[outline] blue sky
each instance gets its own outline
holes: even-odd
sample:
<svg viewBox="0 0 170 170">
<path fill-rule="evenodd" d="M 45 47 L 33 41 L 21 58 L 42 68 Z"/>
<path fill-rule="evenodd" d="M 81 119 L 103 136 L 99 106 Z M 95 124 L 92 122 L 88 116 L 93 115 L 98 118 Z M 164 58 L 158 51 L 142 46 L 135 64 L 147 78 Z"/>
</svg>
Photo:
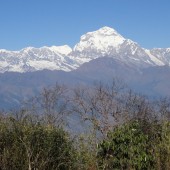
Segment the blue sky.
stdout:
<svg viewBox="0 0 170 170">
<path fill-rule="evenodd" d="M 160 47 L 170 47 L 170 0 L 0 0 L 0 49 L 17 50 L 29 46 L 40 47 L 45 45 L 49 46 L 54 45 L 62 45 L 67 44 L 73 47 L 79 40 L 81 35 L 87 32 L 96 30 L 104 26 L 109 26 L 117 30 L 123 36 L 139 43 L 143 47 L 147 48 Z"/>
</svg>

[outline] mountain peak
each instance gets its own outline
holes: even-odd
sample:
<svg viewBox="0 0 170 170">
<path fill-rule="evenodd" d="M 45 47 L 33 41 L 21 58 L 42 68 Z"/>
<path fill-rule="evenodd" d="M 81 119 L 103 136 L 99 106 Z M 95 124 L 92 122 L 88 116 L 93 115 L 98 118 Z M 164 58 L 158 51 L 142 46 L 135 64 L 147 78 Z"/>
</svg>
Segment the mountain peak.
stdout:
<svg viewBox="0 0 170 170">
<path fill-rule="evenodd" d="M 100 32 L 101 34 L 108 35 L 119 35 L 121 34 L 117 34 L 119 33 L 114 29 L 110 27 L 106 26 L 103 27 L 96 31 L 96 32 Z"/>
<path fill-rule="evenodd" d="M 80 41 L 74 48 L 74 51 L 78 51 L 80 52 L 86 50 L 95 50 L 106 51 L 111 47 L 117 47 L 125 41 L 125 38 L 118 33 L 117 32 L 117 31 L 112 28 L 106 26 L 92 32 L 89 32 L 81 36 Z"/>
</svg>

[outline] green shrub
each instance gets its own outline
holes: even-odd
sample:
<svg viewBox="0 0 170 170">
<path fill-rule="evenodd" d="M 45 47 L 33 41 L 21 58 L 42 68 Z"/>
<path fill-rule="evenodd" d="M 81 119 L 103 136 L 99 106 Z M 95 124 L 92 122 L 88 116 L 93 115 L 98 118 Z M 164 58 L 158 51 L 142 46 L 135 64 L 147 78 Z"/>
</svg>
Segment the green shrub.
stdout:
<svg viewBox="0 0 170 170">
<path fill-rule="evenodd" d="M 62 170 L 75 169 L 74 164 L 75 166 L 75 151 L 73 146 L 73 142 L 70 139 L 68 134 L 62 129 L 46 125 L 39 123 L 34 124 L 22 122 L 17 121 L 12 118 L 8 118 L 5 122 L 1 121 L 0 124 L 0 169 L 5 170 L 24 170 L 26 169 L 33 170 L 31 169 L 49 170 L 57 169 Z"/>
<path fill-rule="evenodd" d="M 98 147 L 98 151 L 99 163 L 103 169 L 133 169 L 138 170 L 153 169 L 155 165 L 154 150 L 158 142 L 158 135 L 157 137 L 156 132 L 153 128 L 152 130 L 152 125 L 146 122 L 133 121 L 131 122 L 123 125 L 114 129 L 114 131 L 108 133 L 108 139 L 105 140 L 100 143 Z M 147 127 L 148 129 L 145 128 Z"/>
<path fill-rule="evenodd" d="M 154 156 L 156 161 L 155 167 L 158 169 L 165 170 L 169 170 L 170 168 L 170 122 L 166 121 L 165 121 L 161 123 L 161 129 L 160 138 L 159 142 L 157 146 L 155 146 L 155 152 Z"/>
</svg>

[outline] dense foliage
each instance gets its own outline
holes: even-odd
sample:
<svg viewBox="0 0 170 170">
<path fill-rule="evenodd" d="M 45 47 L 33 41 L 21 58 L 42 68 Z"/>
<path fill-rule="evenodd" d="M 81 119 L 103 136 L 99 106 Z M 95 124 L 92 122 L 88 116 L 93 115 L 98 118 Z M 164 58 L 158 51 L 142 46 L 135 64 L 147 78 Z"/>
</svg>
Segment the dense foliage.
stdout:
<svg viewBox="0 0 170 170">
<path fill-rule="evenodd" d="M 75 156 L 73 144 L 68 135 L 63 129 L 44 124 L 38 121 L 33 123 L 31 117 L 26 117 L 22 120 L 17 120 L 11 116 L 7 116 L 5 117 L 1 117 L 0 126 L 0 169 L 7 170 L 19 170 L 30 169 L 28 170 L 37 169 L 46 170 L 60 169 L 64 170 L 70 169 L 74 169 L 74 161 Z"/>
<path fill-rule="evenodd" d="M 159 137 L 157 135 L 154 131 L 150 132 L 149 133 L 144 131 L 143 127 L 141 126 L 141 122 L 135 121 L 134 122 L 130 122 L 114 129 L 113 131 L 108 133 L 108 139 L 103 141 L 99 146 L 99 150 L 98 155 L 100 159 L 101 157 L 101 165 L 105 165 L 105 169 L 153 169 L 156 163 L 154 158 L 155 148 L 157 141 Z"/>
</svg>

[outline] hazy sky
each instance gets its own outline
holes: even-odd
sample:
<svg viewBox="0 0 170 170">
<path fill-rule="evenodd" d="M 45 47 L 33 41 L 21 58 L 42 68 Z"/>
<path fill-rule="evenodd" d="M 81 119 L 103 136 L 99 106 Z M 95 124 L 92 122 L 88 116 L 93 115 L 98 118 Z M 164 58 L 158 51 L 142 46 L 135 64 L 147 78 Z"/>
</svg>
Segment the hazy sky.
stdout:
<svg viewBox="0 0 170 170">
<path fill-rule="evenodd" d="M 81 35 L 87 32 L 96 30 L 104 26 L 109 26 L 117 30 L 123 36 L 139 43 L 143 47 L 147 48 L 160 47 L 170 47 L 170 0 L 0 0 L 0 49 L 17 50 L 29 46 L 39 47 L 43 46 L 60 45 L 69 44 L 72 48 L 79 40 Z"/>
</svg>

